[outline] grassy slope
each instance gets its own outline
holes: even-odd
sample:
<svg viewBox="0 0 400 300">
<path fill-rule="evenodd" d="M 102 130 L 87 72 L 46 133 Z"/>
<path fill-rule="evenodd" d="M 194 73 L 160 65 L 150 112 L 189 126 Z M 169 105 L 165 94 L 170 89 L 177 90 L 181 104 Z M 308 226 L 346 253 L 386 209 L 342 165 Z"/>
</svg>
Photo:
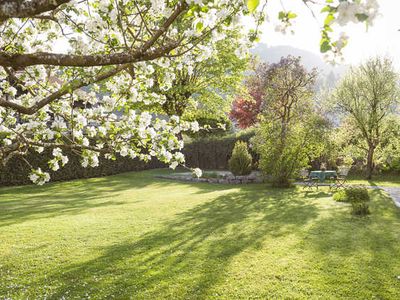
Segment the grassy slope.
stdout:
<svg viewBox="0 0 400 300">
<path fill-rule="evenodd" d="M 52 184 L 42 187 L 0 188 L 0 297 L 27 298 L 83 298 L 152 299 L 168 298 L 173 299 L 307 298 L 336 299 L 400 299 L 400 281 L 396 278 L 400 273 L 400 212 L 386 196 L 373 190 L 372 215 L 361 220 L 350 217 L 346 204 L 335 203 L 325 191 L 306 193 L 300 189 L 272 190 L 260 185 L 235 186 L 181 183 L 152 178 L 154 171 L 130 173 L 110 177 Z"/>
</svg>

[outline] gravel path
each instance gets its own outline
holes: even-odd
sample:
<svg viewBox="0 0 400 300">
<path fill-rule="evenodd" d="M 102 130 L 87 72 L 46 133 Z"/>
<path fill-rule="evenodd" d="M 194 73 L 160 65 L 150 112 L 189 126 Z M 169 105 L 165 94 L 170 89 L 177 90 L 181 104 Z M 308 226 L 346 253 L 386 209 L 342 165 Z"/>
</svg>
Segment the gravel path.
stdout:
<svg viewBox="0 0 400 300">
<path fill-rule="evenodd" d="M 377 187 L 383 190 L 388 193 L 393 200 L 395 205 L 400 208 L 400 187 L 387 187 L 379 186 Z"/>
</svg>

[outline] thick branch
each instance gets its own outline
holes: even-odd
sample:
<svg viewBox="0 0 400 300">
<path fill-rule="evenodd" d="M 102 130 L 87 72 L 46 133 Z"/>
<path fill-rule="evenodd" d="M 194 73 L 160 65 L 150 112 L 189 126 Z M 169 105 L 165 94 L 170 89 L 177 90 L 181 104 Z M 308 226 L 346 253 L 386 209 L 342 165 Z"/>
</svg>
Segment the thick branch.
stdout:
<svg viewBox="0 0 400 300">
<path fill-rule="evenodd" d="M 35 65 L 71 66 L 84 67 L 97 66 L 116 65 L 132 63 L 154 59 L 166 53 L 163 50 L 168 47 L 159 48 L 159 52 L 155 51 L 147 52 L 155 43 L 168 29 L 176 19 L 187 7 L 186 2 L 180 2 L 177 6 L 175 10 L 165 22 L 154 34 L 148 41 L 144 43 L 142 47 L 135 51 L 122 53 L 83 55 L 75 55 L 41 52 L 26 54 L 12 54 L 4 52 L 0 52 L 0 66 L 17 68 Z"/>
<path fill-rule="evenodd" d="M 43 107 L 65 95 L 77 89 L 84 87 L 84 86 L 98 82 L 113 76 L 117 74 L 121 71 L 129 67 L 129 65 L 121 65 L 109 71 L 101 74 L 95 77 L 89 81 L 79 80 L 75 80 L 65 85 L 59 90 L 50 95 L 36 103 L 30 107 L 26 107 L 13 102 L 8 101 L 0 98 L 0 106 L 13 109 L 23 114 L 31 115 L 33 114 Z"/>
<path fill-rule="evenodd" d="M 43 107 L 65 95 L 85 86 L 104 80 L 113 76 L 117 74 L 121 71 L 127 69 L 132 65 L 128 64 L 122 64 L 107 72 L 101 74 L 95 77 L 91 80 L 81 80 L 77 79 L 65 85 L 59 90 L 48 96 L 30 107 L 26 107 L 10 101 L 0 98 L 0 107 L 4 107 L 13 109 L 23 114 L 31 115 L 35 113 Z M 167 53 L 178 45 L 174 43 L 167 47 L 159 48 L 149 54 L 146 58 L 148 60 L 154 59 L 161 56 L 163 53 Z"/>
<path fill-rule="evenodd" d="M 32 0 L 28 1 L 14 0 L 4 0 L 0 2 L 0 22 L 10 18 L 21 18 L 34 17 L 41 13 L 51 11 L 55 9 L 62 4 L 70 2 L 72 0 Z"/>
</svg>

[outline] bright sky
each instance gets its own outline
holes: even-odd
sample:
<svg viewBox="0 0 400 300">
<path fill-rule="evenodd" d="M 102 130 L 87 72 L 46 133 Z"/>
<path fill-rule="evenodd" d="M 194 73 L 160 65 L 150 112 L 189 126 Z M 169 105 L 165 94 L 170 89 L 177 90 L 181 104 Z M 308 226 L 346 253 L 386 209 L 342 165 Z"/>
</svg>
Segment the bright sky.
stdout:
<svg viewBox="0 0 400 300">
<path fill-rule="evenodd" d="M 365 24 L 356 24 L 352 23 L 345 27 L 335 27 L 336 32 L 344 31 L 350 38 L 349 42 L 344 51 L 345 64 L 356 64 L 366 59 L 371 56 L 380 55 L 386 55 L 392 58 L 397 69 L 400 71 L 400 30 L 400 20 L 399 16 L 400 10 L 400 0 L 378 0 L 380 7 L 380 16 L 375 20 L 374 25 L 369 27 L 367 32 Z M 270 21 L 262 25 L 262 29 L 263 35 L 259 41 L 269 46 L 288 45 L 310 51 L 318 54 L 322 56 L 319 51 L 320 32 L 319 27 L 323 22 L 315 20 L 308 9 L 301 1 L 285 0 L 280 1 L 274 0 L 269 2 L 268 13 L 270 17 Z M 274 26 L 277 22 L 277 18 L 278 12 L 282 10 L 281 1 L 286 10 L 290 10 L 298 14 L 298 16 L 294 27 L 295 31 L 294 35 L 289 34 L 285 35 L 274 31 Z M 317 13 L 317 17 L 323 15 Z"/>
</svg>

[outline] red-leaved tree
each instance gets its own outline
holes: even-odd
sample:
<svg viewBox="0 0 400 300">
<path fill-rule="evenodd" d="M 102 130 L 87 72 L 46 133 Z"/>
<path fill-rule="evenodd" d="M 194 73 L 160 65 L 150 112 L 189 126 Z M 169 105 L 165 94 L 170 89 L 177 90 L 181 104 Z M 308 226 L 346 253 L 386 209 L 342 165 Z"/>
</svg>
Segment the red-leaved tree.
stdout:
<svg viewBox="0 0 400 300">
<path fill-rule="evenodd" d="M 266 77 L 267 79 L 266 73 L 269 68 L 269 65 L 265 63 L 261 63 L 254 69 L 254 73 L 247 78 L 245 84 L 247 91 L 247 95 L 238 95 L 233 102 L 231 110 L 229 116 L 232 121 L 236 123 L 239 128 L 244 129 L 254 125 L 258 122 L 258 115 L 262 110 L 265 97 Z"/>
</svg>

